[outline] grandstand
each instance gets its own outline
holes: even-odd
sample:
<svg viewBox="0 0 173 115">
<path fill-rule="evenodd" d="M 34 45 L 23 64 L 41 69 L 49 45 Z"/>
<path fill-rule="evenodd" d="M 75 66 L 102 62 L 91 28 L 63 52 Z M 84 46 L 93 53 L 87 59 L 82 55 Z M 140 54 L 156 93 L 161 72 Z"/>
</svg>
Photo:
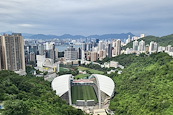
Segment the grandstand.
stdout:
<svg viewBox="0 0 173 115">
<path fill-rule="evenodd" d="M 111 97 L 112 98 L 114 95 L 114 91 L 115 85 L 112 79 L 104 75 L 97 74 L 93 74 L 87 79 L 73 80 L 74 76 L 70 75 L 72 74 L 66 74 L 68 75 L 63 75 L 55 78 L 52 82 L 52 86 L 53 90 L 55 90 L 57 95 L 58 95 L 68 102 L 71 106 L 73 104 L 79 106 L 93 106 L 98 105 L 100 109 L 102 106 L 108 103 Z"/>
</svg>

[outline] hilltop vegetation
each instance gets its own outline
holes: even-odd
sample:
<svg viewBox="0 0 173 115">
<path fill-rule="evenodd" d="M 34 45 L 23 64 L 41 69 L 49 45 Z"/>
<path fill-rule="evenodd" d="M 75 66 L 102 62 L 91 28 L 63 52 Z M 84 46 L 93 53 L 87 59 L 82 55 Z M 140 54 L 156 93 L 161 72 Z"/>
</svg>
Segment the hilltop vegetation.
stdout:
<svg viewBox="0 0 173 115">
<path fill-rule="evenodd" d="M 102 64 L 106 62 L 115 61 L 124 66 L 128 66 L 133 63 L 139 60 L 137 59 L 143 56 L 147 56 L 144 54 L 140 54 L 140 57 L 138 57 L 134 54 L 128 54 L 130 55 L 122 54 L 121 55 L 114 57 L 111 58 L 107 57 L 102 60 L 103 61 L 97 61 L 101 64 Z"/>
<path fill-rule="evenodd" d="M 173 80 L 173 59 L 168 54 L 164 53 L 157 53 L 149 56 L 145 55 L 144 54 L 139 56 L 131 55 L 125 55 L 127 56 L 122 55 L 122 61 L 124 61 L 126 67 L 121 75 L 116 74 L 113 78 L 116 84 L 116 94 L 112 101 L 111 99 L 110 109 L 114 111 L 118 115 L 151 115 L 172 115 L 173 113 Z M 127 60 L 128 59 L 133 59 L 132 63 Z"/>
<path fill-rule="evenodd" d="M 0 102 L 5 102 L 4 106 L 5 108 L 3 112 L 4 115 L 82 115 L 84 114 L 81 110 L 73 108 L 72 106 L 67 105 L 65 101 L 64 101 L 53 92 L 51 86 L 50 87 L 50 82 L 46 81 L 42 78 L 27 76 L 20 76 L 11 71 L 0 71 Z"/>
<path fill-rule="evenodd" d="M 147 36 L 138 40 L 139 41 L 143 40 L 147 43 L 145 44 L 149 44 L 152 40 L 153 41 L 157 42 L 160 46 L 165 46 L 169 45 L 173 46 L 173 34 L 170 35 L 161 37 L 149 36 Z M 133 46 L 133 42 L 128 43 L 125 47 L 122 48 L 132 48 Z"/>
</svg>

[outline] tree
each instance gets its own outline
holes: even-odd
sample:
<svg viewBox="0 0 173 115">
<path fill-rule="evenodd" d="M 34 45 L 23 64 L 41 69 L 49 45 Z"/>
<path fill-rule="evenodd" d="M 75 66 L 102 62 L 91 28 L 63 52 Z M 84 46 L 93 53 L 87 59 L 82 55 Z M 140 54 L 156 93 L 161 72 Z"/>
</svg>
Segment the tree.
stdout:
<svg viewBox="0 0 173 115">
<path fill-rule="evenodd" d="M 11 101 L 7 101 L 4 105 L 5 111 L 4 110 L 4 115 L 29 115 L 30 114 L 28 104 L 26 102 L 19 100 L 14 100 L 16 101 L 9 100 Z"/>
<path fill-rule="evenodd" d="M 58 96 L 57 96 L 55 92 L 53 91 L 52 90 L 50 82 L 46 81 L 42 78 L 34 76 L 33 77 L 27 76 L 20 76 L 17 74 L 11 71 L 2 70 L 1 72 L 0 70 L 0 103 L 1 101 L 5 102 L 4 107 L 5 108 L 2 113 L 2 114 L 9 115 L 31 115 L 29 114 L 36 115 L 64 115 L 62 114 L 67 113 L 70 115 L 70 113 L 78 115 L 82 115 L 86 114 L 81 111 L 76 111 L 78 110 L 70 106 Z M 64 105 L 67 108 L 63 108 Z"/>
<path fill-rule="evenodd" d="M 154 114 L 167 115 L 171 114 L 173 110 L 172 105 L 173 107 L 172 94 L 173 86 L 173 81 L 172 83 L 173 77 L 173 67 L 172 65 L 173 61 L 172 57 L 165 53 L 155 53 L 149 56 L 143 55 L 144 54 L 137 56 L 129 55 L 117 57 L 122 59 L 124 62 L 122 63 L 126 63 L 126 67 L 123 71 L 121 75 L 116 74 L 113 78 L 115 82 L 116 86 L 116 94 L 112 101 L 111 99 L 110 109 L 114 111 L 115 111 L 116 114 L 137 115 L 142 114 L 150 115 Z M 127 62 L 132 59 L 132 63 Z"/>
</svg>

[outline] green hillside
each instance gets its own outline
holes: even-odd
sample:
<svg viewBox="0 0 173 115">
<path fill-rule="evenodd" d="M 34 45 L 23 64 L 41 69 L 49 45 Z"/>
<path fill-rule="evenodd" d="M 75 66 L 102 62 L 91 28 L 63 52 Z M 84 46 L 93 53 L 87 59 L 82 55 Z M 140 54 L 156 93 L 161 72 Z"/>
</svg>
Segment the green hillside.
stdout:
<svg viewBox="0 0 173 115">
<path fill-rule="evenodd" d="M 95 100 L 96 103 L 97 101 L 97 97 L 95 93 L 94 88 L 91 86 L 73 86 L 72 89 L 72 103 L 75 104 L 76 102 L 76 100 Z"/>
<path fill-rule="evenodd" d="M 116 93 L 115 97 L 111 100 L 110 109 L 114 111 L 118 115 L 172 115 L 173 113 L 173 62 L 173 58 L 168 55 L 165 53 L 156 53 L 158 54 L 153 54 L 149 56 L 143 55 L 137 56 L 133 55 L 129 55 L 123 56 L 122 54 L 122 60 L 126 65 L 126 67 L 121 75 L 116 74 L 113 78 L 116 84 Z M 133 62 L 126 62 L 128 58 L 134 59 L 133 60 Z"/>
<path fill-rule="evenodd" d="M 46 81 L 45 82 L 43 78 L 24 76 L 20 76 L 10 71 L 0 71 L 0 103 L 4 103 L 4 105 L 5 109 L 0 111 L 0 114 L 3 113 L 3 115 L 83 115 L 84 113 L 80 110 L 76 109 L 71 106 L 67 105 L 65 101 L 64 101 L 56 95 L 55 96 L 55 92 L 52 91 L 51 85 L 50 87 L 50 82 Z"/>
<path fill-rule="evenodd" d="M 147 36 L 138 40 L 139 41 L 143 40 L 147 43 L 145 44 L 149 44 L 152 40 L 153 41 L 157 42 L 160 46 L 164 46 L 171 45 L 173 46 L 173 34 L 170 35 L 161 37 L 149 36 Z M 124 45 L 123 49 L 128 48 L 132 48 L 133 46 L 133 42 L 128 43 L 125 47 Z"/>
<path fill-rule="evenodd" d="M 141 54 L 140 53 L 140 57 L 139 57 L 138 57 L 134 54 L 125 55 L 127 54 L 122 54 L 120 55 L 119 55 L 115 57 L 110 58 L 108 57 L 104 58 L 101 62 L 100 60 L 99 63 L 103 64 L 103 63 L 111 61 L 116 61 L 120 64 L 124 66 L 128 66 L 133 63 L 139 60 L 141 56 L 142 57 L 143 56 L 147 56 L 145 54 Z"/>
</svg>

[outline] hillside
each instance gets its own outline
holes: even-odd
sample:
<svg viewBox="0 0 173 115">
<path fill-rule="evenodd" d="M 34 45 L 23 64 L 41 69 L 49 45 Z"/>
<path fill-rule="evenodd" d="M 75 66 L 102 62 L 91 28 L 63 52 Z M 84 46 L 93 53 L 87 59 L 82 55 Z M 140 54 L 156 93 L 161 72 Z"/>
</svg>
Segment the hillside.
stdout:
<svg viewBox="0 0 173 115">
<path fill-rule="evenodd" d="M 115 61 L 120 63 L 118 64 L 125 66 L 125 67 L 128 66 L 133 63 L 137 61 L 140 57 L 136 57 L 136 55 L 134 54 L 125 55 L 127 54 L 122 54 L 120 55 L 119 55 L 115 57 L 110 58 L 108 57 L 104 58 L 102 61 L 98 60 L 97 62 L 101 64 L 106 63 L 104 62 Z M 144 54 L 139 55 L 142 56 L 144 56 Z"/>
<path fill-rule="evenodd" d="M 151 115 L 172 115 L 173 113 L 173 80 L 173 58 L 168 55 L 165 53 L 156 53 L 158 54 L 153 54 L 149 56 L 143 55 L 138 56 L 132 55 L 130 55 L 122 56 L 122 61 L 125 61 L 122 63 L 125 63 L 126 67 L 121 75 L 116 74 L 113 78 L 116 84 L 116 93 L 115 97 L 111 100 L 110 109 L 114 111 L 118 115 Z M 127 62 L 129 58 L 133 59 L 132 63 Z"/>
<path fill-rule="evenodd" d="M 64 101 L 53 92 L 49 82 L 43 80 L 43 78 L 24 76 L 20 76 L 10 71 L 0 71 L 0 104 L 1 102 L 5 103 L 4 106 L 5 108 L 2 112 L 1 110 L 0 113 L 3 112 L 4 115 L 83 115 L 84 113 L 80 110 L 76 109 L 71 106 L 67 105 L 65 101 Z"/>
<path fill-rule="evenodd" d="M 152 40 L 153 41 L 157 42 L 160 46 L 164 46 L 171 45 L 173 46 L 173 34 L 170 35 L 161 37 L 149 36 L 147 36 L 138 40 L 139 41 L 143 40 L 147 43 L 145 44 L 149 44 Z M 123 46 L 123 49 L 128 48 L 132 48 L 133 46 L 133 42 L 128 43 L 124 48 Z"/>
</svg>

